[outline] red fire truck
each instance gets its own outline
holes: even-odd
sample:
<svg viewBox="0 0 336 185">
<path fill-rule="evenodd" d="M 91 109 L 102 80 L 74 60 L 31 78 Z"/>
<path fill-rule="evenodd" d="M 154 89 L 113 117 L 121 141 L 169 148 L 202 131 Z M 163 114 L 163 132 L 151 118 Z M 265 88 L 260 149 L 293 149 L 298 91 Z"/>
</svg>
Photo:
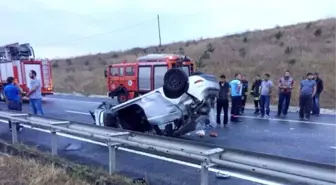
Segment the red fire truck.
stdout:
<svg viewBox="0 0 336 185">
<path fill-rule="evenodd" d="M 20 86 L 23 91 L 23 96 L 25 100 L 29 100 L 25 95 L 29 90 L 29 86 L 30 82 L 29 73 L 30 70 L 35 70 L 37 74 L 37 79 L 41 80 L 42 86 L 41 92 L 43 96 L 53 94 L 52 74 L 50 61 L 47 59 L 35 59 L 34 49 L 31 47 L 29 43 L 24 44 L 14 43 L 0 47 L 0 101 L 4 101 L 4 96 L 3 89 L 7 84 L 6 79 L 11 76 L 15 78 L 15 82 Z"/>
<path fill-rule="evenodd" d="M 163 84 L 163 79 L 164 75 L 168 69 L 175 68 L 181 68 L 189 75 L 195 71 L 194 62 L 188 56 L 184 56 L 175 54 L 150 54 L 145 56 L 139 57 L 135 62 L 131 63 L 124 62 L 116 64 L 112 64 L 108 66 L 105 70 L 105 76 L 107 83 L 108 92 L 107 95 L 112 98 L 117 97 L 119 103 L 121 103 L 138 96 L 153 90 L 162 86 Z"/>
</svg>

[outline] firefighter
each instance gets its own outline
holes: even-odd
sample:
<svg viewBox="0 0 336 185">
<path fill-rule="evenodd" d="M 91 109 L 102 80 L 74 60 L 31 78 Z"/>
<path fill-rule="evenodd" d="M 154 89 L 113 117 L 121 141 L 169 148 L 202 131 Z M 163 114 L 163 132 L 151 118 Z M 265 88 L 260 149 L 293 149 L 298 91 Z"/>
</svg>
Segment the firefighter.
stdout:
<svg viewBox="0 0 336 185">
<path fill-rule="evenodd" d="M 241 78 L 241 74 L 237 73 L 236 75 L 235 73 L 235 79 L 230 82 L 230 86 L 231 102 L 232 102 L 231 109 L 231 122 L 240 122 L 238 119 L 239 111 L 239 107 L 241 100 L 242 87 Z"/>
<path fill-rule="evenodd" d="M 251 96 L 253 96 L 254 103 L 255 109 L 255 110 L 254 114 L 257 115 L 259 114 L 260 108 L 259 97 L 260 99 L 260 86 L 262 81 L 260 76 L 259 73 L 256 77 L 256 78 L 253 84 L 252 83 L 251 93 L 250 91 Z"/>
<path fill-rule="evenodd" d="M 288 71 L 286 71 L 284 77 L 280 78 L 278 85 L 279 93 L 278 107 L 278 111 L 276 115 L 276 117 L 280 117 L 282 112 L 285 117 L 287 114 L 290 103 L 291 97 L 291 93 L 294 86 L 294 79 L 290 76 L 290 72 Z"/>
<path fill-rule="evenodd" d="M 229 102 L 230 86 L 226 79 L 225 75 L 220 75 L 221 81 L 219 82 L 220 90 L 218 94 L 217 101 L 217 116 L 216 118 L 217 124 L 219 127 L 221 123 L 220 121 L 220 117 L 222 109 L 223 109 L 224 113 L 223 121 L 224 127 L 227 127 L 228 119 L 228 110 Z"/>
<path fill-rule="evenodd" d="M 242 78 L 241 83 L 242 81 L 242 98 L 240 110 L 240 114 L 243 114 L 244 112 L 247 98 L 248 90 L 248 82 L 243 74 Z"/>
<path fill-rule="evenodd" d="M 313 81 L 313 74 L 311 73 L 307 73 L 307 77 L 306 79 L 301 81 L 300 86 L 300 95 L 299 102 L 300 106 L 299 117 L 302 121 L 304 118 L 307 120 L 311 119 L 310 118 L 310 114 L 312 106 L 312 100 L 316 93 L 316 83 L 314 79 Z"/>
</svg>

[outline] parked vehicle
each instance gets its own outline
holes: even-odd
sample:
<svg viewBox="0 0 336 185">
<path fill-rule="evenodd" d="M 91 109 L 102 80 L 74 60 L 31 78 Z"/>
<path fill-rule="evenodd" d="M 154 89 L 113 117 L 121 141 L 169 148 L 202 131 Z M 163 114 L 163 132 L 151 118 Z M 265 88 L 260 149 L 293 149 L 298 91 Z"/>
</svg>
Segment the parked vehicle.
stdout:
<svg viewBox="0 0 336 185">
<path fill-rule="evenodd" d="M 189 76 L 180 68 L 173 68 L 166 72 L 163 79 L 163 86 L 156 89 L 148 93 L 117 105 L 109 102 L 105 102 L 97 108 L 94 112 L 90 111 L 96 125 L 112 127 L 141 132 L 149 132 L 153 131 L 157 134 L 175 137 L 178 137 L 194 130 L 202 123 L 196 120 L 202 116 L 209 116 L 210 111 L 213 107 L 215 99 L 219 91 L 219 84 L 215 76 L 198 72 L 194 73 Z"/>
<path fill-rule="evenodd" d="M 170 69 L 175 68 L 180 66 L 187 75 L 189 75 L 195 71 L 194 63 L 189 57 L 175 54 L 151 54 L 137 58 L 136 62 L 130 63 L 124 62 L 110 65 L 106 68 L 105 72 L 105 76 L 107 83 L 107 88 L 108 90 L 107 95 L 112 98 L 117 97 L 118 102 L 121 103 L 138 96 L 149 92 L 162 86 L 163 84 L 163 77 L 166 72 Z"/>
<path fill-rule="evenodd" d="M 29 73 L 30 70 L 35 70 L 37 74 L 37 79 L 41 79 L 42 87 L 41 91 L 43 96 L 53 94 L 52 74 L 50 61 L 47 59 L 35 59 L 34 49 L 28 43 L 26 44 L 13 43 L 0 47 L 0 101 L 4 101 L 4 95 L 3 90 L 7 83 L 6 79 L 10 76 L 15 77 L 15 82 L 20 86 L 23 91 L 23 96 L 26 101 L 28 98 L 24 96 L 28 93 L 29 89 L 30 80 Z"/>
</svg>

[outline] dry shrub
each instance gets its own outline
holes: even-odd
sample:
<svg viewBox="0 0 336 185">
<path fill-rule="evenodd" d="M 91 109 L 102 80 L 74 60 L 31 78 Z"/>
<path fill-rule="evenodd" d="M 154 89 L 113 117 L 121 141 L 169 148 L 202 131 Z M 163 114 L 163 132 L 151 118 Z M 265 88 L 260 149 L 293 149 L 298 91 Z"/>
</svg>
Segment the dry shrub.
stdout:
<svg viewBox="0 0 336 185">
<path fill-rule="evenodd" d="M 233 78 L 235 73 L 239 72 L 244 74 L 249 80 L 251 84 L 256 74 L 270 73 L 274 82 L 277 82 L 284 72 L 289 69 L 294 77 L 297 84 L 307 72 L 319 72 L 321 77 L 324 81 L 325 88 L 321 98 L 321 107 L 335 107 L 335 26 L 336 18 L 331 18 L 313 22 L 294 25 L 281 28 L 277 28 L 234 35 L 209 39 L 202 39 L 195 41 L 180 42 L 164 45 L 162 47 L 166 53 L 178 53 L 182 48 L 185 54 L 190 56 L 194 59 L 198 58 L 203 54 L 209 43 L 215 48 L 214 52 L 210 54 L 210 59 L 205 60 L 206 67 L 202 70 L 216 75 L 225 74 L 229 79 Z M 56 91 L 65 92 L 80 92 L 106 94 L 107 89 L 104 77 L 104 66 L 98 63 L 102 60 L 109 64 L 124 61 L 133 61 L 137 58 L 133 50 L 122 52 L 116 52 L 94 55 L 90 55 L 71 58 L 71 68 L 77 69 L 73 72 L 65 69 L 69 68 L 69 59 L 59 60 L 58 67 L 53 68 L 55 87 Z M 155 52 L 157 48 L 153 46 L 146 48 L 137 50 L 137 56 Z M 296 88 L 291 103 L 293 105 L 298 105 L 298 88 Z M 70 73 L 75 77 L 73 81 L 66 79 Z M 277 104 L 277 96 L 275 92 L 272 101 Z M 90 64 L 91 69 L 84 65 L 88 60 Z M 244 38 L 248 38 L 246 43 Z M 309 29 L 306 28 L 309 23 Z"/>
<path fill-rule="evenodd" d="M 21 158 L 17 157 L 7 156 L 0 156 L 0 184 L 13 185 L 89 185 L 88 183 L 81 180 L 75 177 L 71 177 L 66 174 L 64 170 L 52 167 L 51 165 L 43 165 L 33 160 L 25 160 Z"/>
</svg>

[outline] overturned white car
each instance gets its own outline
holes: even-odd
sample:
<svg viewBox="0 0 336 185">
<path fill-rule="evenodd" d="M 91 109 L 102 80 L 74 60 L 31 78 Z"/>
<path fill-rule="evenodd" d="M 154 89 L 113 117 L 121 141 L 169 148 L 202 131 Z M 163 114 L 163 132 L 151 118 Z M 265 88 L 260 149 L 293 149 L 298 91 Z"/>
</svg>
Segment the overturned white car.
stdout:
<svg viewBox="0 0 336 185">
<path fill-rule="evenodd" d="M 167 71 L 164 77 L 163 87 L 154 90 L 148 93 L 117 105 L 115 105 L 105 102 L 101 105 L 95 111 L 91 113 L 96 125 L 119 128 L 141 132 L 149 132 L 154 131 L 159 135 L 178 137 L 187 133 L 195 130 L 198 124 L 205 124 L 196 120 L 202 116 L 209 116 L 210 110 L 213 108 L 215 99 L 219 91 L 219 85 L 215 76 L 198 72 L 193 74 L 188 77 L 184 71 L 178 68 L 174 68 Z"/>
</svg>

